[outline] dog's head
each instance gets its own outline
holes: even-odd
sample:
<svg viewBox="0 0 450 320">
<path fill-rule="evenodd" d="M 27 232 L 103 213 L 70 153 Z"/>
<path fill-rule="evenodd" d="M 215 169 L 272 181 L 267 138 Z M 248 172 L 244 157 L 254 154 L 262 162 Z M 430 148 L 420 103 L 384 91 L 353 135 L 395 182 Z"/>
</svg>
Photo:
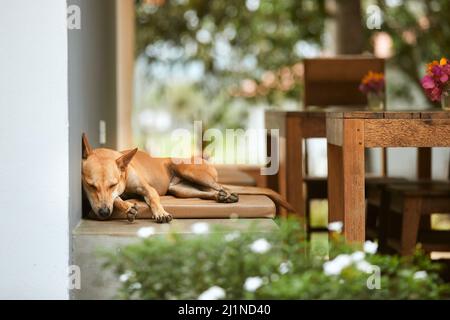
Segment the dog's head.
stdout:
<svg viewBox="0 0 450 320">
<path fill-rule="evenodd" d="M 137 151 L 137 148 L 130 151 L 122 155 L 113 150 L 105 149 L 92 149 L 85 134 L 83 134 L 82 141 L 82 184 L 93 211 L 98 218 L 103 220 L 109 218 L 113 211 L 114 200 L 124 192 L 126 186 L 127 168 L 128 165 Z"/>
</svg>

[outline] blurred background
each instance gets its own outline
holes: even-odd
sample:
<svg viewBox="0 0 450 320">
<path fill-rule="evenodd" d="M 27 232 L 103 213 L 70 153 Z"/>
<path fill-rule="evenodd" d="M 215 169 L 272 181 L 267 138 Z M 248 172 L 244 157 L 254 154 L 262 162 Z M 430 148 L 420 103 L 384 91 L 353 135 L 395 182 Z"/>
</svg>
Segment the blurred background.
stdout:
<svg viewBox="0 0 450 320">
<path fill-rule="evenodd" d="M 430 106 L 420 86 L 419 79 L 423 76 L 425 63 L 445 55 L 450 49 L 450 2 L 443 0 L 422 1 L 418 0 L 287 0 L 279 1 L 255 0 L 203 1 L 199 0 L 136 0 L 135 5 L 136 35 L 135 39 L 134 98 L 132 124 L 134 142 L 154 154 L 165 156 L 169 155 L 172 142 L 170 135 L 175 128 L 192 129 L 194 119 L 203 121 L 203 129 L 247 128 L 264 129 L 263 109 L 268 108 L 293 109 L 302 108 L 302 96 L 303 58 L 341 54 L 358 54 L 365 53 L 388 59 L 387 70 L 387 93 L 388 109 L 422 109 Z M 250 153 L 258 155 L 249 159 L 240 159 L 235 155 L 243 152 L 244 145 L 213 155 L 216 163 L 246 162 L 253 164 L 263 164 L 265 155 L 264 136 L 262 130 L 258 135 L 258 141 L 249 145 Z M 307 146 L 315 156 L 311 159 L 310 169 L 313 174 L 322 175 L 326 173 L 325 142 L 314 141 Z M 406 176 L 414 173 L 414 163 L 409 170 L 397 160 L 389 167 Z M 446 175 L 446 164 L 441 161 L 433 165 L 437 174 Z M 403 150 L 397 156 L 409 158 L 408 151 Z M 446 156 L 446 150 L 436 150 L 440 154 Z"/>
</svg>

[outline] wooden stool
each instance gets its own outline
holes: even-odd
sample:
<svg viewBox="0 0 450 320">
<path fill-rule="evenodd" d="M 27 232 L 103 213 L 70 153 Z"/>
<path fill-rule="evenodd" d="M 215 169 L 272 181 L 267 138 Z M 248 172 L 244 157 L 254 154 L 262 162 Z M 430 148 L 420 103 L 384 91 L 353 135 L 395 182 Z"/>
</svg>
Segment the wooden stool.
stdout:
<svg viewBox="0 0 450 320">
<path fill-rule="evenodd" d="M 414 183 L 394 185 L 387 187 L 382 197 L 382 205 L 380 211 L 380 229 L 385 230 L 386 235 L 382 234 L 380 241 L 380 250 L 393 249 L 402 255 L 409 255 L 413 253 L 417 242 L 421 242 L 425 251 L 446 251 L 450 250 L 450 232 L 431 230 L 427 221 L 421 225 L 421 219 L 428 217 L 434 213 L 450 213 L 450 184 L 446 182 L 422 182 L 418 183 Z"/>
</svg>

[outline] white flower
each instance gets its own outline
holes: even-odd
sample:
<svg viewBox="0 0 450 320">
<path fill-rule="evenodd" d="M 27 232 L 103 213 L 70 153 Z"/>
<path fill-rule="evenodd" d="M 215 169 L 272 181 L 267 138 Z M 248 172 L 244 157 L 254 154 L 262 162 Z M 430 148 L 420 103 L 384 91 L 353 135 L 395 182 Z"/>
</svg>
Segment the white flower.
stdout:
<svg viewBox="0 0 450 320">
<path fill-rule="evenodd" d="M 356 267 L 359 271 L 366 273 L 372 273 L 373 271 L 373 266 L 371 264 L 364 260 L 357 262 Z"/>
<path fill-rule="evenodd" d="M 240 237 L 240 232 L 238 231 L 236 231 L 225 235 L 224 239 L 228 242 L 232 241 Z"/>
<path fill-rule="evenodd" d="M 425 271 L 418 271 L 414 273 L 413 278 L 413 279 L 418 280 L 422 280 L 427 278 L 428 276 L 427 272 Z"/>
<path fill-rule="evenodd" d="M 364 244 L 364 250 L 365 252 L 370 254 L 374 254 L 376 253 L 378 248 L 378 244 L 374 242 L 370 241 L 366 241 Z"/>
<path fill-rule="evenodd" d="M 365 253 L 361 251 L 357 251 L 353 253 L 352 252 L 351 257 L 353 262 L 357 262 L 362 261 L 365 257 Z"/>
<path fill-rule="evenodd" d="M 328 228 L 328 230 L 334 232 L 341 233 L 343 228 L 343 223 L 339 221 L 335 222 L 329 223 Z"/>
<path fill-rule="evenodd" d="M 260 277 L 250 277 L 248 278 L 247 278 L 244 284 L 244 289 L 249 292 L 255 292 L 263 283 L 263 279 Z"/>
<path fill-rule="evenodd" d="M 279 267 L 279 271 L 281 274 L 285 274 L 290 271 L 291 265 L 290 261 L 286 262 L 282 262 Z"/>
<path fill-rule="evenodd" d="M 137 282 L 132 284 L 128 287 L 131 289 L 138 290 L 142 288 L 142 287 L 141 283 Z"/>
<path fill-rule="evenodd" d="M 200 295 L 198 298 L 198 300 L 217 300 L 225 298 L 226 295 L 225 290 L 220 287 L 216 286 L 214 286 L 212 287 L 200 294 Z"/>
<path fill-rule="evenodd" d="M 155 229 L 152 227 L 142 227 L 137 231 L 137 235 L 142 238 L 146 238 L 154 234 L 155 233 Z"/>
<path fill-rule="evenodd" d="M 253 252 L 258 253 L 264 253 L 271 249 L 271 245 L 266 239 L 262 238 L 253 242 L 250 246 L 250 248 Z"/>
<path fill-rule="evenodd" d="M 352 264 L 352 259 L 350 255 L 344 254 L 340 254 L 333 260 L 324 263 L 323 267 L 325 275 L 339 275 L 343 269 L 347 267 Z"/>
<path fill-rule="evenodd" d="M 205 234 L 209 232 L 209 224 L 204 222 L 197 222 L 199 223 L 194 223 L 191 227 L 192 232 L 195 234 Z"/>
<path fill-rule="evenodd" d="M 129 278 L 133 276 L 134 275 L 132 271 L 126 271 L 126 272 L 120 275 L 119 278 L 119 279 L 121 282 L 125 282 L 129 280 Z"/>
</svg>

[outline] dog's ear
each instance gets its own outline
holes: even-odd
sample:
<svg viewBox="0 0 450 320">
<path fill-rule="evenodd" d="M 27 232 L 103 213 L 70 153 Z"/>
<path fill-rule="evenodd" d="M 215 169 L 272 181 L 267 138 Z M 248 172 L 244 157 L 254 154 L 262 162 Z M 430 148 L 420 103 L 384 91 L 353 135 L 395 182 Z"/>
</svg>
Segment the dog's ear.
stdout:
<svg viewBox="0 0 450 320">
<path fill-rule="evenodd" d="M 136 148 L 128 152 L 116 160 L 116 162 L 120 170 L 124 171 L 138 150 L 138 148 Z"/>
<path fill-rule="evenodd" d="M 82 135 L 82 157 L 83 159 L 87 159 L 90 154 L 92 153 L 92 149 L 88 141 L 87 135 L 84 132 Z"/>
</svg>

